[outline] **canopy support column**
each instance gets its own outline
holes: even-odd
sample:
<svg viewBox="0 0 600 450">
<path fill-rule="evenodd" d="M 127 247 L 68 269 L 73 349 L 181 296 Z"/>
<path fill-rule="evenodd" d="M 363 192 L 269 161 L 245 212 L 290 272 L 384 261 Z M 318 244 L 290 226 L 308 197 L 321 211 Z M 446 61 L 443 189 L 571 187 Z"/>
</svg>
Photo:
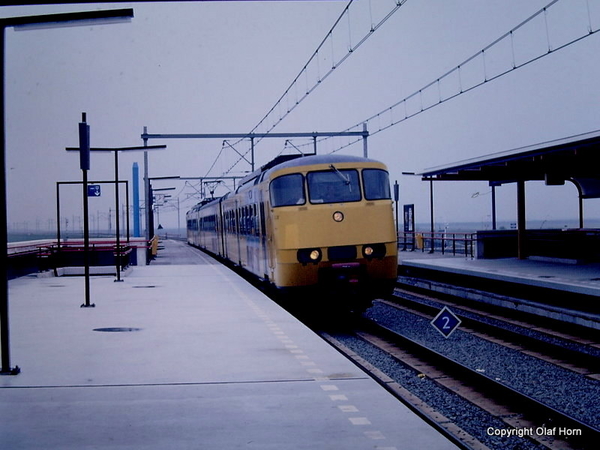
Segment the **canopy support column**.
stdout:
<svg viewBox="0 0 600 450">
<path fill-rule="evenodd" d="M 525 181 L 520 179 L 517 183 L 517 230 L 518 252 L 517 250 L 518 259 L 527 259 L 526 238 L 526 219 L 525 196 Z"/>
</svg>

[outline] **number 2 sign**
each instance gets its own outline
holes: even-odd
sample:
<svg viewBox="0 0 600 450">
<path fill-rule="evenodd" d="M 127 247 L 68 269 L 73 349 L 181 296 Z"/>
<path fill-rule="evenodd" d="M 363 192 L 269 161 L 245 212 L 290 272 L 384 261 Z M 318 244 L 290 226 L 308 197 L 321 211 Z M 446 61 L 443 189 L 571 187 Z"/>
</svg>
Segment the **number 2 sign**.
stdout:
<svg viewBox="0 0 600 450">
<path fill-rule="evenodd" d="M 431 323 L 446 339 L 457 329 L 461 322 L 459 318 L 446 307 L 445 306 L 431 322 Z"/>
</svg>

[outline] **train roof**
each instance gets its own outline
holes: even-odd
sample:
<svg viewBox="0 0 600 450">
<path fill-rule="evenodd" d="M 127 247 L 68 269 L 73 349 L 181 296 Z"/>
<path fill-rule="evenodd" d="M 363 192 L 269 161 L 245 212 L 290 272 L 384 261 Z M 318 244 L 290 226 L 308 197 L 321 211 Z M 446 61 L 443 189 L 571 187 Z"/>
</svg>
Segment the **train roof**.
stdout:
<svg viewBox="0 0 600 450">
<path fill-rule="evenodd" d="M 256 182 L 263 179 L 266 174 L 273 171 L 293 167 L 300 167 L 308 165 L 325 164 L 354 163 L 382 163 L 373 159 L 363 157 L 348 155 L 331 154 L 325 155 L 299 155 L 281 155 L 264 165 L 247 176 L 242 180 L 236 192 L 247 188 Z M 229 193 L 222 197 L 203 201 L 197 204 L 191 211 L 196 211 L 208 204 L 223 200 L 229 196 Z"/>
<path fill-rule="evenodd" d="M 292 167 L 297 167 L 309 165 L 323 164 L 356 163 L 361 163 L 370 162 L 379 163 L 379 161 L 367 158 L 356 156 L 332 154 L 326 155 L 314 155 L 306 156 L 289 160 L 276 165 L 270 168 L 271 171 Z"/>
<path fill-rule="evenodd" d="M 205 199 L 201 201 L 192 207 L 188 212 L 198 211 L 199 210 L 206 205 L 207 205 L 214 202 L 218 202 L 221 198 L 213 198 L 209 199 Z"/>
<path fill-rule="evenodd" d="M 246 176 L 241 182 L 237 192 L 256 182 L 265 178 L 266 174 L 273 171 L 293 167 L 299 167 L 308 165 L 323 164 L 356 163 L 363 163 L 367 162 L 376 163 L 380 163 L 379 161 L 367 158 L 357 156 L 333 154 L 323 155 L 280 155 L 273 160 L 263 166 L 259 169 Z"/>
</svg>

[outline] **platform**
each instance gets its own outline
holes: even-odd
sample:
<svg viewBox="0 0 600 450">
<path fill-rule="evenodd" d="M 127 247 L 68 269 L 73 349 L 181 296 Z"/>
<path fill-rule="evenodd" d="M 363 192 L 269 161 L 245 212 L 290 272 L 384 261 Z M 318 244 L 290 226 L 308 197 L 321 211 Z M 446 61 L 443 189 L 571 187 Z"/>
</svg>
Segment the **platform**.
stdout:
<svg viewBox="0 0 600 450">
<path fill-rule="evenodd" d="M 0 447 L 9 449 L 239 449 L 448 449 L 456 447 L 408 409 L 362 371 L 281 308 L 228 269 L 199 253 L 191 254 L 187 265 L 173 265 L 168 255 L 173 248 L 167 240 L 165 249 L 151 265 L 135 267 L 123 282 L 114 282 L 114 277 L 91 277 L 91 300 L 95 308 L 81 308 L 85 283 L 81 277 L 38 278 L 32 275 L 10 281 L 11 363 L 23 369 L 19 376 L 0 376 Z M 182 252 L 195 251 L 180 244 Z"/>
<path fill-rule="evenodd" d="M 457 256 L 443 256 L 439 254 L 431 254 L 423 253 L 418 252 L 399 252 L 399 261 L 401 265 L 415 267 L 430 268 L 462 275 L 480 276 L 500 281 L 516 283 L 588 295 L 600 296 L 600 263 L 580 264 L 573 264 L 532 259 L 520 260 L 516 258 L 474 259 Z"/>
<path fill-rule="evenodd" d="M 542 316 L 547 318 L 584 326 L 600 330 L 600 263 L 574 264 L 538 260 L 533 258 L 521 260 L 516 258 L 478 259 L 418 252 L 399 252 L 399 265 L 402 282 L 419 286 L 418 277 L 423 276 L 427 278 L 422 287 L 436 291 Z M 417 277 L 411 281 L 411 273 Z"/>
</svg>

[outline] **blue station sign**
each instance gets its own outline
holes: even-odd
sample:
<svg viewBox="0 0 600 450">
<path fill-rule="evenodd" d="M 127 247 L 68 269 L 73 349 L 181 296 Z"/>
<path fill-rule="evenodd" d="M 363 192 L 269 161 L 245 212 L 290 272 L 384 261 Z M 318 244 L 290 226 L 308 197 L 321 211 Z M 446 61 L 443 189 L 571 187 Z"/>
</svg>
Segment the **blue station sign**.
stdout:
<svg viewBox="0 0 600 450">
<path fill-rule="evenodd" d="M 101 195 L 101 186 L 98 184 L 92 184 L 87 186 L 87 193 L 88 197 L 100 197 Z"/>
<path fill-rule="evenodd" d="M 451 310 L 446 307 L 444 307 L 431 322 L 432 325 L 446 338 L 447 338 L 457 329 L 461 322 L 461 321 Z"/>
</svg>

